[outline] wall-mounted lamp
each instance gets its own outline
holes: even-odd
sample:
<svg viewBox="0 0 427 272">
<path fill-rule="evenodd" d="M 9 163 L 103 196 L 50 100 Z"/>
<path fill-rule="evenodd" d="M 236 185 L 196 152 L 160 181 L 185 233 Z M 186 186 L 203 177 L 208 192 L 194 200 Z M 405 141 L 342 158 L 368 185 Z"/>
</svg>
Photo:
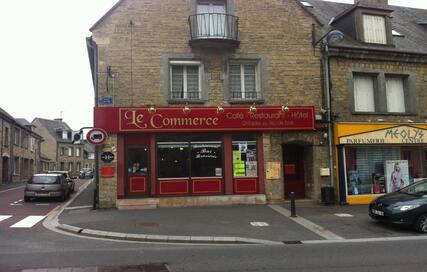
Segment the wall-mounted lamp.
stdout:
<svg viewBox="0 0 427 272">
<path fill-rule="evenodd" d="M 224 109 L 220 104 L 217 108 L 217 113 L 221 114 L 222 113 L 224 112 Z"/>
<path fill-rule="evenodd" d="M 154 105 L 153 105 L 148 108 L 148 112 L 151 114 L 154 114 L 156 111 L 156 109 Z"/>
<path fill-rule="evenodd" d="M 282 111 L 284 112 L 288 112 L 289 111 L 289 107 L 287 106 L 282 105 L 281 108 Z"/>
<path fill-rule="evenodd" d="M 254 104 L 250 106 L 249 111 L 252 113 L 256 113 L 257 109 L 255 105 L 256 104 Z"/>
<path fill-rule="evenodd" d="M 189 104 L 186 104 L 183 109 L 184 114 L 185 113 L 189 113 L 191 110 L 189 106 L 187 105 Z"/>
</svg>

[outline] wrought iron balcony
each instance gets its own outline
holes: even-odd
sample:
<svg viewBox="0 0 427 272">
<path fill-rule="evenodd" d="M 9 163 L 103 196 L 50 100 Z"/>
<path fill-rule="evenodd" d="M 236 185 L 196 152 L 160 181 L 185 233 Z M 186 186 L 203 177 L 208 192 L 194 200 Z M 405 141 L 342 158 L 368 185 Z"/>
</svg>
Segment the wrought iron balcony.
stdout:
<svg viewBox="0 0 427 272">
<path fill-rule="evenodd" d="M 238 36 L 238 17 L 221 13 L 203 13 L 189 16 L 190 36 L 191 36 L 190 45 L 194 47 L 203 47 L 226 48 L 236 47 L 239 45 Z"/>
</svg>

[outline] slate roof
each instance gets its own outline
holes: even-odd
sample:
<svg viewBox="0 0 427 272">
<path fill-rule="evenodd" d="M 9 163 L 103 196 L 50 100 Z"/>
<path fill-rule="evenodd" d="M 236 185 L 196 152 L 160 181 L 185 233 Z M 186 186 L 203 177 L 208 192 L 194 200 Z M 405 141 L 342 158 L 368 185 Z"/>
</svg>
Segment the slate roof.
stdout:
<svg viewBox="0 0 427 272">
<path fill-rule="evenodd" d="M 346 35 L 343 41 L 338 44 L 330 47 L 344 48 L 361 49 L 408 53 L 427 54 L 427 26 L 419 23 L 427 21 L 427 10 L 389 5 L 389 8 L 394 11 L 391 14 L 391 19 L 392 29 L 403 35 L 403 37 L 393 36 L 393 40 L 395 47 L 388 47 L 362 43 Z M 324 34 L 332 27 L 328 25 L 333 17 L 338 17 L 353 7 L 353 4 L 347 4 L 317 0 L 304 0 L 312 5 L 312 7 L 304 7 L 315 18 L 323 25 Z"/>
<path fill-rule="evenodd" d="M 16 118 L 15 120 L 20 124 L 23 126 L 33 126 L 29 121 L 23 118 Z"/>
<path fill-rule="evenodd" d="M 72 130 L 68 125 L 68 124 L 62 121 L 39 118 L 35 118 L 35 120 L 38 120 L 48 131 L 58 142 L 69 143 L 73 142 L 71 141 L 73 140 L 63 139 L 59 137 L 58 138 L 57 132 L 58 130 L 65 131 L 72 131 Z"/>
<path fill-rule="evenodd" d="M 26 120 L 27 119 L 21 118 L 15 118 L 6 111 L 0 107 L 0 117 L 2 117 L 6 119 L 11 123 L 20 128 L 30 133 L 35 137 L 39 139 L 42 139 L 42 137 L 38 134 L 33 131 L 31 131 L 33 130 L 26 125 L 28 125 L 32 126 L 33 125 Z"/>
<path fill-rule="evenodd" d="M 15 120 L 16 119 L 12 116 L 10 114 L 0 107 L 0 115 L 1 115 L 6 118 L 10 120 L 8 121 L 12 121 L 11 122 Z"/>
</svg>

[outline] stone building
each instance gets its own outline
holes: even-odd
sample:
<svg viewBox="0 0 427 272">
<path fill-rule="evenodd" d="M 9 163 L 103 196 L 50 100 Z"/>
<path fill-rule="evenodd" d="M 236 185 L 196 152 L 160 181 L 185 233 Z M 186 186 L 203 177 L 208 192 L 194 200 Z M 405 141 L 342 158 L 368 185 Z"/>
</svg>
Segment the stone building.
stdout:
<svg viewBox="0 0 427 272">
<path fill-rule="evenodd" d="M 0 183 L 2 184 L 26 181 L 30 177 L 39 171 L 41 163 L 40 154 L 40 144 L 43 140 L 42 137 L 33 131 L 33 125 L 24 119 L 16 119 L 0 107 L 0 153 L 1 157 L 0 170 Z"/>
<path fill-rule="evenodd" d="M 112 161 L 100 161 L 99 198 L 101 207 L 152 206 L 282 202 L 292 191 L 300 198 L 319 200 L 322 185 L 330 183 L 324 125 L 320 120 L 322 105 L 320 52 L 312 47 L 312 25 L 320 24 L 298 1 L 292 0 L 215 0 L 211 1 L 183 0 L 158 1 L 154 0 L 121 0 L 91 28 L 92 36 L 87 39 L 90 63 L 95 89 L 95 126 L 108 132 L 108 140 L 100 146 L 100 153 L 109 152 L 115 156 Z"/>
<path fill-rule="evenodd" d="M 368 203 L 377 196 L 395 190 L 399 187 L 415 182 L 418 178 L 427 177 L 427 14 L 427 10 L 388 5 L 388 0 L 361 0 L 352 5 L 314 0 L 307 0 L 304 8 L 319 21 L 320 27 L 316 28 L 320 35 L 334 29 L 344 33 L 344 39 L 340 43 L 323 46 L 323 68 L 329 63 L 330 75 L 331 115 L 334 123 L 336 164 L 340 202 L 349 204 Z M 401 177 L 397 188 L 392 179 L 394 170 L 400 172 Z"/>
<path fill-rule="evenodd" d="M 36 118 L 31 122 L 35 127 L 36 132 L 43 136 L 44 140 L 41 146 L 41 151 L 44 157 L 54 163 L 47 164 L 48 169 L 42 169 L 45 170 L 64 170 L 69 171 L 71 176 L 78 176 L 80 169 L 83 168 L 84 162 L 84 144 L 82 143 L 73 141 L 73 130 L 61 119 L 56 119 L 52 120 L 40 118 Z"/>
</svg>

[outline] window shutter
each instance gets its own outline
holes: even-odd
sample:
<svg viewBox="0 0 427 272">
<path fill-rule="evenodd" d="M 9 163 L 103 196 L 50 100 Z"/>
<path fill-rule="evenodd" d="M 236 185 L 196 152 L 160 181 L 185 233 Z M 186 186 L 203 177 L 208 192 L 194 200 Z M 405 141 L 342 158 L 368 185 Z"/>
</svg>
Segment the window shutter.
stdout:
<svg viewBox="0 0 427 272">
<path fill-rule="evenodd" d="M 354 104 L 356 112 L 374 112 L 375 110 L 374 92 L 373 77 L 371 76 L 354 76 Z"/>
<path fill-rule="evenodd" d="M 364 37 L 364 41 L 369 43 L 386 44 L 387 42 L 386 30 L 385 23 L 385 18 L 382 16 L 367 15 L 363 15 Z"/>
<path fill-rule="evenodd" d="M 395 77 L 396 78 L 386 78 L 386 85 L 387 107 L 387 111 L 390 112 L 405 112 L 405 100 L 404 89 L 403 80 L 404 79 Z"/>
</svg>

